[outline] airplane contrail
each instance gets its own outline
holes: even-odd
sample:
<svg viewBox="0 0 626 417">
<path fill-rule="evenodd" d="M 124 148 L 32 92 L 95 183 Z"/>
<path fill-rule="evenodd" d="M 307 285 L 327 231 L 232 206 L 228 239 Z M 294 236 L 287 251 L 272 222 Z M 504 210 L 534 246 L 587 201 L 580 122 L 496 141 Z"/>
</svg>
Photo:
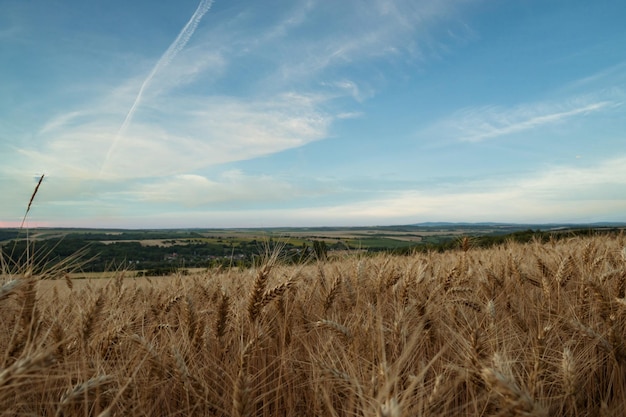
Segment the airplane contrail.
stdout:
<svg viewBox="0 0 626 417">
<path fill-rule="evenodd" d="M 99 177 L 101 177 L 110 158 L 131 121 L 135 112 L 141 101 L 144 92 L 156 74 L 163 68 L 168 65 L 185 46 L 195 31 L 202 18 L 209 10 L 213 4 L 213 0 L 201 0 L 197 8 L 194 13 L 173 42 L 164 53 L 157 62 L 143 82 L 135 99 L 116 135 L 107 153 L 100 170 Z"/>
</svg>

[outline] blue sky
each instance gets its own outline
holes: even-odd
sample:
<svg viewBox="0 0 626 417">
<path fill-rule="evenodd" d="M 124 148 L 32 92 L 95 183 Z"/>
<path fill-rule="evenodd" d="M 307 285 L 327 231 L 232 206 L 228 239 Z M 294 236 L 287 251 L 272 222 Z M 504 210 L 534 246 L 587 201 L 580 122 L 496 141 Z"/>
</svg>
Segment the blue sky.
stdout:
<svg viewBox="0 0 626 417">
<path fill-rule="evenodd" d="M 426 221 L 577 222 L 626 221 L 626 3 L 622 1 L 534 0 L 392 0 L 144 1 L 0 0 L 0 227 L 19 224 L 39 174 L 47 175 L 29 215 L 28 225 L 135 228 L 366 225 L 405 224 Z"/>
</svg>

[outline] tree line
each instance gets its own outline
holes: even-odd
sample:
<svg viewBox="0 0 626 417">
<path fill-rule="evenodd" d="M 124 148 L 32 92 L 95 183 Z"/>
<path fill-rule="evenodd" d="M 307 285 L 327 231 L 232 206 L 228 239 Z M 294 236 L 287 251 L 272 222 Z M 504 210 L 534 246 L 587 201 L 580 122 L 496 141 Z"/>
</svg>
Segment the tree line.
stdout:
<svg viewBox="0 0 626 417">
<path fill-rule="evenodd" d="M 48 270 L 62 264 L 70 271 L 101 272 L 120 269 L 137 271 L 141 274 L 162 275 L 191 268 L 235 267 L 246 268 L 253 266 L 264 254 L 278 250 L 284 263 L 300 263 L 315 260 L 325 260 L 332 251 L 350 249 L 344 242 L 328 243 L 322 240 L 313 240 L 308 244 L 296 245 L 286 242 L 247 240 L 209 242 L 201 240 L 188 240 L 181 244 L 170 232 L 161 234 L 169 239 L 167 245 L 144 245 L 136 241 L 124 241 L 139 237 L 147 239 L 145 233 L 137 231 L 137 237 L 131 232 L 114 238 L 123 237 L 120 241 L 105 243 L 93 239 L 104 238 L 111 239 L 111 235 L 94 233 L 78 234 L 69 234 L 64 237 L 39 240 L 12 239 L 0 247 L 0 257 L 10 270 L 23 270 L 27 266 L 32 266 L 35 272 Z M 416 252 L 443 251 L 474 248 L 488 248 L 510 241 L 525 243 L 535 240 L 546 243 L 550 240 L 603 233 L 624 233 L 621 228 L 556 231 L 526 230 L 507 234 L 441 238 L 437 243 L 420 243 L 402 248 L 391 249 L 387 247 L 369 247 L 365 253 L 387 252 L 409 255 Z M 184 232 L 179 237 L 190 238 L 190 232 Z M 156 239 L 157 233 L 149 239 Z M 365 252 L 359 251 L 360 256 Z"/>
</svg>

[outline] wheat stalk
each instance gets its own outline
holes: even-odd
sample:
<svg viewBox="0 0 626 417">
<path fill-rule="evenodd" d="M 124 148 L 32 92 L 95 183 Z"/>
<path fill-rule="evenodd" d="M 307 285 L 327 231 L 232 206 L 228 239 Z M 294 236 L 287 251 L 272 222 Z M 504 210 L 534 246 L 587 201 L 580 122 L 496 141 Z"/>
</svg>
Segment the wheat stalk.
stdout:
<svg viewBox="0 0 626 417">
<path fill-rule="evenodd" d="M 222 339 L 226 332 L 226 328 L 228 323 L 230 304 L 230 299 L 228 295 L 224 292 L 222 292 L 221 300 L 219 305 L 217 318 L 215 324 L 215 333 L 218 339 Z"/>
<path fill-rule="evenodd" d="M 251 322 L 257 321 L 256 320 L 261 311 L 263 304 L 264 293 L 269 275 L 272 269 L 272 265 L 268 263 L 261 268 L 258 272 L 249 298 L 248 307 L 248 316 Z"/>
<path fill-rule="evenodd" d="M 342 281 L 342 275 L 337 275 L 324 301 L 324 312 L 327 312 L 331 308 L 334 301 L 339 291 Z"/>
<path fill-rule="evenodd" d="M 57 417 L 63 415 L 63 410 L 69 405 L 82 399 L 89 392 L 99 388 L 114 381 L 114 377 L 107 375 L 99 375 L 81 383 L 77 384 L 71 389 L 67 391 L 61 398 L 59 405 L 55 414 Z"/>
<path fill-rule="evenodd" d="M 0 301 L 14 293 L 22 286 L 25 284 L 25 280 L 13 279 L 2 284 L 0 288 Z"/>
<path fill-rule="evenodd" d="M 22 358 L 7 368 L 0 372 L 0 387 L 4 387 L 9 385 L 18 377 L 28 373 L 38 372 L 43 368 L 50 366 L 55 362 L 55 356 L 53 352 L 49 351 L 42 351 L 40 353 Z"/>
<path fill-rule="evenodd" d="M 98 317 L 103 308 L 105 303 L 105 299 L 104 292 L 100 290 L 98 297 L 91 307 L 84 316 L 82 330 L 81 334 L 81 338 L 86 346 L 94 331 L 94 329 L 98 320 Z"/>
<path fill-rule="evenodd" d="M 331 330 L 348 340 L 352 339 L 352 333 L 347 327 L 336 322 L 335 321 L 323 319 L 315 323 L 316 326 L 322 328 L 326 328 Z"/>
<path fill-rule="evenodd" d="M 261 309 L 272 301 L 279 298 L 283 296 L 286 291 L 293 287 L 295 282 L 293 278 L 269 290 L 265 291 L 262 298 L 260 304 Z"/>
<path fill-rule="evenodd" d="M 254 339 L 250 340 L 240 352 L 238 372 L 233 392 L 233 396 L 232 415 L 238 417 L 247 417 L 251 415 L 252 408 L 251 393 L 251 385 L 250 378 L 247 371 L 248 363 L 251 349 L 258 339 Z"/>
<path fill-rule="evenodd" d="M 563 389 L 566 396 L 573 396 L 577 389 L 576 378 L 576 366 L 572 352 L 569 347 L 565 347 L 562 352 L 561 367 L 561 371 L 563 379 Z"/>
<path fill-rule="evenodd" d="M 31 206 L 42 182 L 43 182 L 45 174 L 42 174 L 37 183 L 28 203 L 27 208 L 23 217 L 20 227 L 20 229 L 23 229 L 24 224 L 29 212 L 31 208 Z"/>
</svg>

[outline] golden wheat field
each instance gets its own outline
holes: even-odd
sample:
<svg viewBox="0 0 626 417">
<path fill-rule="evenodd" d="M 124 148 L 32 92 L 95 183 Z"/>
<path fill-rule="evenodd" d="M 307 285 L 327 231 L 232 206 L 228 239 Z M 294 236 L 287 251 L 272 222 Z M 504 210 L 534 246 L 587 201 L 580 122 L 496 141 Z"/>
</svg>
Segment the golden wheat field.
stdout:
<svg viewBox="0 0 626 417">
<path fill-rule="evenodd" d="M 466 246 L 458 251 L 407 256 L 350 257 L 289 267 L 270 255 L 256 271 L 214 271 L 156 280 L 124 278 L 122 271 L 113 279 L 71 281 L 4 271 L 0 291 L 0 412 L 2 416 L 551 416 L 621 416 L 626 406 L 626 236 L 618 235 L 526 244 L 511 243 L 491 249 L 476 249 Z"/>
</svg>

